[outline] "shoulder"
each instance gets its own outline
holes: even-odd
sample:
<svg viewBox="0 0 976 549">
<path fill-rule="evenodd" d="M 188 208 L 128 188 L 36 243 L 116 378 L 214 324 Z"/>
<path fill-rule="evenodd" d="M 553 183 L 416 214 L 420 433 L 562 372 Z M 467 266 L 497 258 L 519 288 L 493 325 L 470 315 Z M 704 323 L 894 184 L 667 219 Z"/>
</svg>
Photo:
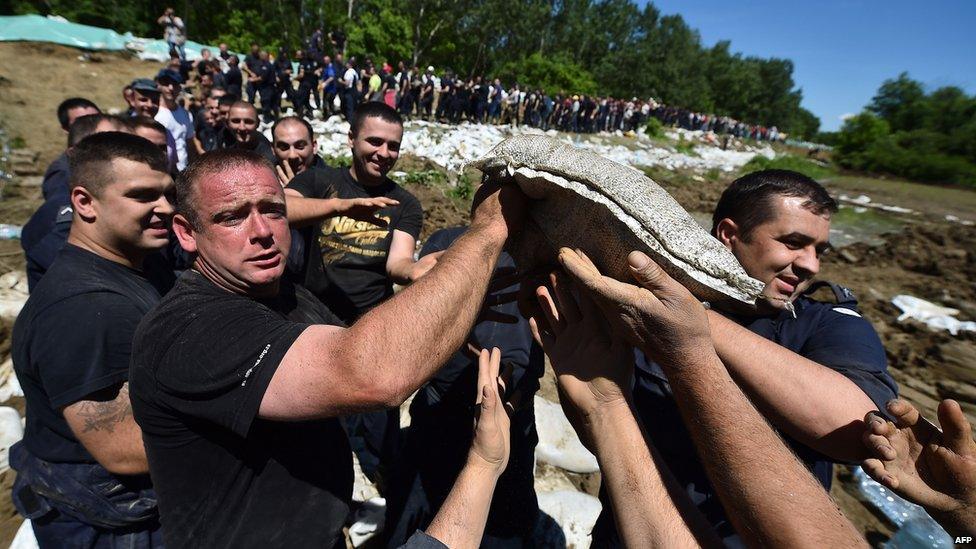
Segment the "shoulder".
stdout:
<svg viewBox="0 0 976 549">
<path fill-rule="evenodd" d="M 401 202 L 401 207 L 407 206 L 407 205 L 420 207 L 420 201 L 408 190 L 399 184 L 394 182 L 391 179 L 392 188 L 389 194 L 390 198 L 393 198 Z"/>
</svg>

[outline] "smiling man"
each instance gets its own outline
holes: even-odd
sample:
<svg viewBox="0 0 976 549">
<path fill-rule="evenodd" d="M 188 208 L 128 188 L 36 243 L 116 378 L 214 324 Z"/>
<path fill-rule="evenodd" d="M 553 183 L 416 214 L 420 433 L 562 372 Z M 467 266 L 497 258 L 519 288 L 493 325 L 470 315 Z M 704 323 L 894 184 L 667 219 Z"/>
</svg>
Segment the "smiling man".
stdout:
<svg viewBox="0 0 976 549">
<path fill-rule="evenodd" d="M 524 213 L 524 197 L 514 188 L 484 188 L 479 191 L 470 230 L 447 251 L 436 270 L 345 328 L 315 297 L 283 276 L 290 244 L 285 195 L 269 162 L 253 152 L 231 149 L 204 154 L 182 174 L 177 185 L 177 213 L 173 219 L 174 231 L 184 249 L 195 256 L 193 266 L 136 329 L 131 370 L 133 411 L 143 433 L 149 465 L 158 495 L 166 547 L 344 547 L 342 531 L 354 482 L 349 444 L 336 418 L 341 414 L 399 406 L 461 346 L 480 309 L 494 265 L 509 234 L 519 229 Z"/>
<path fill-rule="evenodd" d="M 754 311 L 725 315 L 708 310 L 711 335 L 717 354 L 741 389 L 780 433 L 823 486 L 829 489 L 834 462 L 854 462 L 868 457 L 861 441 L 864 414 L 880 408 L 896 394 L 897 386 L 887 371 L 885 350 L 871 324 L 858 313 L 855 299 L 848 289 L 833 285 L 836 303 L 813 300 L 807 293 L 819 272 L 821 255 L 829 248 L 830 218 L 838 206 L 821 185 L 800 173 L 784 170 L 764 170 L 743 176 L 726 188 L 713 214 L 713 235 L 732 251 L 749 275 L 766 283 L 765 298 Z M 726 542 L 732 544 L 739 542 L 709 480 L 678 412 L 664 370 L 640 356 L 633 398 L 644 426 L 673 473 Z M 594 543 L 607 547 L 616 538 L 608 512 L 603 514 L 594 531 Z"/>
<path fill-rule="evenodd" d="M 273 163 L 277 160 L 269 140 L 257 130 L 259 123 L 257 109 L 251 104 L 244 101 L 235 101 L 227 111 L 223 138 L 219 148 L 233 148 L 254 151 Z M 222 103 L 217 109 L 223 108 Z"/>
<path fill-rule="evenodd" d="M 86 138 L 76 145 L 71 160 L 71 202 L 73 214 L 68 242 L 41 281 L 34 288 L 14 327 L 12 353 L 15 371 L 24 390 L 27 408 L 24 440 L 11 448 L 10 463 L 19 472 L 13 494 L 19 512 L 33 519 L 33 530 L 41 547 L 161 547 L 157 510 L 140 429 L 132 418 L 128 389 L 129 363 L 135 326 L 161 297 L 142 271 L 145 258 L 168 244 L 168 222 L 173 210 L 169 197 L 173 186 L 165 153 L 159 147 L 138 136 L 117 132 L 103 132 Z"/>
<path fill-rule="evenodd" d="M 317 154 L 317 145 L 311 125 L 305 120 L 297 116 L 289 116 L 280 119 L 272 126 L 273 147 L 276 158 L 276 171 L 283 186 L 288 184 L 294 177 L 308 170 L 325 169 L 326 165 Z"/>
</svg>

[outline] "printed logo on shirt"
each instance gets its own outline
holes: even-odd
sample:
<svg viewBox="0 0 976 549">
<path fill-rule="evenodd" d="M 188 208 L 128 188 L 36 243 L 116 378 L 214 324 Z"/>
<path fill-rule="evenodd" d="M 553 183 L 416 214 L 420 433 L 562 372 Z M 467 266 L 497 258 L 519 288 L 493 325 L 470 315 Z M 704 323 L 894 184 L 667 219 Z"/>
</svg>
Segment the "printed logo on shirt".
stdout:
<svg viewBox="0 0 976 549">
<path fill-rule="evenodd" d="M 388 245 L 386 241 L 391 233 L 391 229 L 379 227 L 375 224 L 342 216 L 337 216 L 330 219 L 322 225 L 319 241 L 323 256 L 323 260 L 328 263 L 334 262 L 347 254 L 355 254 L 370 257 L 382 257 L 388 254 Z M 389 224 L 392 218 L 388 216 L 377 217 Z"/>
<path fill-rule="evenodd" d="M 269 350 L 271 346 L 270 342 L 264 348 L 257 359 L 255 363 L 246 371 L 244 375 L 244 379 L 242 380 L 241 387 L 245 386 L 248 379 L 252 372 L 258 367 Z"/>
</svg>

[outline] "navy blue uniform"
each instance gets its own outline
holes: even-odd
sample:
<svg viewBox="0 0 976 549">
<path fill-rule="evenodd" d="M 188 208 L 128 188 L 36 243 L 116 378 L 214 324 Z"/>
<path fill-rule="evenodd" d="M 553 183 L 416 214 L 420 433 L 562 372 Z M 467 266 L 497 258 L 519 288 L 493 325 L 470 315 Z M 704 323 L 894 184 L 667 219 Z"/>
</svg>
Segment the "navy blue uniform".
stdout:
<svg viewBox="0 0 976 549">
<path fill-rule="evenodd" d="M 737 319 L 746 328 L 806 358 L 840 373 L 852 381 L 883 411 L 886 402 L 897 396 L 897 386 L 887 370 L 885 351 L 877 334 L 869 322 L 858 314 L 854 297 L 845 287 L 833 286 L 838 299 L 838 304 L 821 302 L 803 295 L 795 301 L 796 319 L 786 310 L 773 317 Z M 639 351 L 633 394 L 635 407 L 645 429 L 667 465 L 694 502 L 728 545 L 741 545 L 702 466 L 693 443 L 672 396 L 669 384 L 659 365 L 649 362 Z M 833 461 L 820 453 L 784 435 L 786 442 L 828 491 L 831 484 Z M 594 547 L 620 547 L 606 494 L 601 492 L 604 510 L 594 529 Z"/>
<path fill-rule="evenodd" d="M 464 348 L 454 354 L 440 370 L 418 391 L 410 407 L 411 423 L 389 492 L 385 533 L 388 547 L 398 547 L 414 530 L 426 528 L 444 502 L 464 464 L 472 442 L 473 404 L 477 389 L 478 358 Z M 527 322 L 521 316 L 515 303 L 492 305 L 492 310 L 519 319 L 515 324 L 486 321 L 477 323 L 467 339 L 478 348 L 498 347 L 502 352 L 502 363 L 513 367 L 510 392 L 520 392 L 522 405 L 511 415 L 511 450 L 508 466 L 499 479 L 485 529 L 485 538 L 491 547 L 524 547 L 538 519 L 538 504 L 533 484 L 534 452 L 538 437 L 535 427 L 533 398 L 544 370 L 544 354 L 532 338 Z M 445 249 L 465 231 L 464 226 L 436 231 L 421 250 L 421 256 Z M 496 268 L 515 267 L 512 258 L 503 251 Z M 486 299 L 519 291 L 517 284 L 497 290 Z"/>
</svg>

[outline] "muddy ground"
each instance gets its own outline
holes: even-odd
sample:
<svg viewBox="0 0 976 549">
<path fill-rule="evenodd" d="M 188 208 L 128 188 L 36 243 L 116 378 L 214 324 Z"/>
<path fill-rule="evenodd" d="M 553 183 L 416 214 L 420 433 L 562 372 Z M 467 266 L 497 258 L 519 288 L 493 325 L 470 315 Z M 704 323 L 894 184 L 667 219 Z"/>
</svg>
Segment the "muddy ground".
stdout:
<svg viewBox="0 0 976 549">
<path fill-rule="evenodd" d="M 972 421 L 976 422 L 976 334 L 950 335 L 946 332 L 933 332 L 913 321 L 897 323 L 898 310 L 889 302 L 897 294 L 909 294 L 959 309 L 961 320 L 976 320 L 976 228 L 946 221 L 946 214 L 972 219 L 976 214 L 976 192 L 953 188 L 928 187 L 905 182 L 891 182 L 850 174 L 830 179 L 827 184 L 834 195 L 866 193 L 880 201 L 912 208 L 918 213 L 898 217 L 898 231 L 880 236 L 874 245 L 857 243 L 825 256 L 821 277 L 851 287 L 859 298 L 862 312 L 874 325 L 885 344 L 892 372 L 904 394 L 932 418 L 939 398 L 958 398 Z M 58 101 L 79 94 L 93 99 L 104 108 L 123 109 L 120 88 L 134 78 L 154 75 L 160 66 L 124 55 L 99 53 L 80 62 L 81 51 L 54 45 L 5 43 L 0 44 L 0 124 L 9 136 L 38 155 L 36 170 L 40 172 L 63 150 L 65 136 L 57 124 L 54 112 Z M 448 187 L 442 169 L 422 159 L 404 158 L 396 169 L 410 172 L 439 171 L 442 177 L 404 185 L 419 198 L 425 209 L 424 239 L 435 229 L 465 223 L 469 202 Z M 706 215 L 735 174 L 711 175 L 669 172 L 655 168 L 648 173 L 690 211 Z M 843 510 L 876 546 L 890 536 L 891 525 L 861 502 L 846 470 L 839 467 L 832 495 Z M 39 178 L 25 174 L 0 187 L 0 223 L 23 224 L 40 202 Z M 8 496 L 12 474 L 0 475 L 0 546 L 8 543 L 19 525 Z M 24 267 L 18 241 L 0 241 L 0 273 Z M 9 327 L 0 323 L 0 363 L 9 355 Z M 593 478 L 571 478 L 570 483 L 592 494 L 598 485 Z M 542 396 L 556 400 L 551 374 L 543 382 Z"/>
</svg>

